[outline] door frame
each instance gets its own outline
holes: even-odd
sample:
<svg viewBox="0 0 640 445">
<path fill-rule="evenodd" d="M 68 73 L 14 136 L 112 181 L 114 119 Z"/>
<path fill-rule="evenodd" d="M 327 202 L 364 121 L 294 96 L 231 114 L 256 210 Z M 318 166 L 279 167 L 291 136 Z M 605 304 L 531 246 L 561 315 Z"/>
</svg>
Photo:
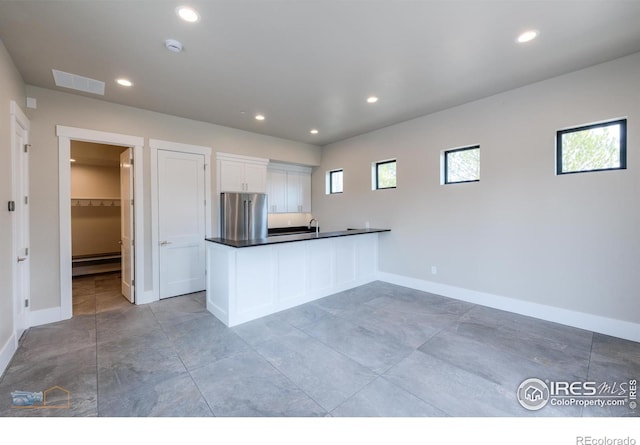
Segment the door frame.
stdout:
<svg viewBox="0 0 640 445">
<path fill-rule="evenodd" d="M 151 159 L 150 166 L 151 208 L 151 247 L 152 269 L 152 301 L 159 301 L 160 290 L 159 243 L 158 219 L 159 215 L 158 208 L 159 191 L 158 182 L 158 151 L 162 150 L 194 154 L 204 155 L 205 195 L 205 229 L 206 237 L 212 237 L 212 212 L 213 207 L 211 199 L 211 158 L 212 148 L 208 147 L 167 141 L 154 139 L 150 139 L 149 143 Z"/>
<path fill-rule="evenodd" d="M 144 273 L 144 224 L 143 165 L 142 165 L 144 138 L 136 136 L 56 125 L 56 134 L 58 138 L 59 166 L 59 209 L 60 231 L 60 318 L 64 320 L 72 317 L 72 262 L 71 239 L 71 199 L 70 170 L 70 148 L 72 140 L 126 147 L 131 147 L 133 151 L 134 165 L 134 221 L 136 222 L 134 230 L 134 248 L 136 252 L 134 271 L 136 287 L 136 304 L 141 304 L 142 290 L 145 282 Z"/>
<path fill-rule="evenodd" d="M 10 103 L 10 111 L 11 121 L 10 125 L 11 137 L 10 161 L 11 165 L 11 197 L 16 203 L 24 197 L 16 196 L 18 190 L 24 190 L 25 182 L 28 190 L 29 176 L 25 177 L 24 170 L 16 171 L 17 156 L 21 156 L 23 147 L 17 147 L 16 134 L 17 127 L 22 128 L 26 135 L 24 143 L 29 144 L 30 121 L 13 99 Z M 13 322 L 13 331 L 16 349 L 21 335 L 24 331 L 30 327 L 29 318 L 29 307 L 25 308 L 22 302 L 16 307 L 18 296 L 18 280 L 20 279 L 16 259 L 18 244 L 17 236 L 19 228 L 17 219 L 15 216 L 12 220 L 12 245 L 11 249 L 12 265 L 11 269 L 12 289 L 11 293 L 13 312 L 12 316 Z M 24 208 L 23 214 L 27 218 L 22 218 L 20 222 L 22 226 L 20 230 L 24 230 L 28 234 L 30 229 L 28 203 L 25 208 L 21 205 L 16 207 Z M 27 298 L 30 302 L 30 266 L 25 276 L 22 277 L 22 288 L 27 288 Z"/>
</svg>

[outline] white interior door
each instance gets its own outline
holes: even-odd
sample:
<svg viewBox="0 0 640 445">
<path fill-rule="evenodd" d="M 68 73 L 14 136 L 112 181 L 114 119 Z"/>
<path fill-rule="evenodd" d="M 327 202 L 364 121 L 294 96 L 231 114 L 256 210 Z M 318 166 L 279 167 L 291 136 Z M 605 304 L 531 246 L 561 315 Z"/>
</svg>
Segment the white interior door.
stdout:
<svg viewBox="0 0 640 445">
<path fill-rule="evenodd" d="M 162 150 L 158 150 L 158 224 L 159 246 L 159 297 L 164 298 L 205 290 L 205 162 L 204 155 Z"/>
<path fill-rule="evenodd" d="M 134 282 L 134 252 L 135 254 L 133 235 L 134 231 L 133 192 L 133 181 L 134 181 L 132 164 L 133 154 L 132 149 L 130 148 L 121 153 L 120 158 L 120 175 L 121 223 L 121 291 L 123 296 L 132 303 L 135 301 Z"/>
<path fill-rule="evenodd" d="M 12 119 L 12 167 L 13 174 L 12 183 L 15 206 L 15 217 L 13 227 L 13 256 L 15 263 L 13 271 L 14 315 L 14 324 L 16 339 L 19 339 L 28 327 L 27 314 L 30 296 L 29 228 L 29 154 L 28 135 L 29 122 L 20 110 L 15 107 L 16 111 Z"/>
</svg>

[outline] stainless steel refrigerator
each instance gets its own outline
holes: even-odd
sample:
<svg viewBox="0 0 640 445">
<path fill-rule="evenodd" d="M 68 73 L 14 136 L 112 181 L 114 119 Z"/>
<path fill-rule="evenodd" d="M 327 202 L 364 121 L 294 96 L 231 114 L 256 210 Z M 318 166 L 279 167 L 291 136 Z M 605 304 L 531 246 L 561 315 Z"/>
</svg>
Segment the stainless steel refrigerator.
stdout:
<svg viewBox="0 0 640 445">
<path fill-rule="evenodd" d="M 242 193 L 224 192 L 220 194 L 221 204 L 220 234 L 221 238 L 233 240 L 246 240 L 266 238 L 268 231 L 268 212 L 267 195 L 262 193 Z"/>
</svg>

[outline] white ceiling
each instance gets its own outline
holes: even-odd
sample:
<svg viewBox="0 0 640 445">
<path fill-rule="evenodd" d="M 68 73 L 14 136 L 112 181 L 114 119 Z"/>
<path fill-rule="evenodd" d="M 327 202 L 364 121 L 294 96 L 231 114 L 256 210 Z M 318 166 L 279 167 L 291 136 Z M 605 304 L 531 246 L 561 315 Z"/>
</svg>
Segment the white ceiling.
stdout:
<svg viewBox="0 0 640 445">
<path fill-rule="evenodd" d="M 119 168 L 120 162 L 120 154 L 129 148 L 103 144 L 72 140 L 70 150 L 70 158 L 74 160 L 73 166 L 84 165 Z"/>
<path fill-rule="evenodd" d="M 640 1 L 601 0 L 509 1 L 277 0 L 185 1 L 199 11 L 202 20 L 194 24 L 180 21 L 174 10 L 182 1 L 8 1 L 0 0 L 0 37 L 27 84 L 71 92 L 54 86 L 52 68 L 107 82 L 105 97 L 93 96 L 112 102 L 294 140 L 322 145 L 588 66 L 640 51 Z M 523 46 L 515 42 L 516 35 L 530 27 L 540 30 L 539 38 Z M 183 43 L 185 52 L 178 54 L 167 51 L 163 44 L 168 37 Z M 126 90 L 113 82 L 120 75 L 133 80 L 134 87 Z M 371 106 L 365 100 L 371 94 L 381 98 Z M 255 113 L 264 113 L 266 120 L 259 122 L 254 119 Z M 320 130 L 316 136 L 308 132 L 313 128 Z"/>
</svg>

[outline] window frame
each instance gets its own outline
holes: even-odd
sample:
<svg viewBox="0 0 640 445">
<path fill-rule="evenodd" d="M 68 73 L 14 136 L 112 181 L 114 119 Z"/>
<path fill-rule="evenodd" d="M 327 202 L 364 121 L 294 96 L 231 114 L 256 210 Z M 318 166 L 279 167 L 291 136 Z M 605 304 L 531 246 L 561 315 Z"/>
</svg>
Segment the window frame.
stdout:
<svg viewBox="0 0 640 445">
<path fill-rule="evenodd" d="M 327 194 L 333 195 L 334 194 L 342 194 L 344 191 L 344 169 L 332 169 L 334 170 L 329 170 L 327 173 Z M 338 191 L 334 191 L 334 182 L 333 178 L 335 173 L 342 173 L 342 190 Z"/>
<path fill-rule="evenodd" d="M 451 152 L 452 153 L 478 149 L 476 150 L 480 151 L 480 144 L 476 144 L 474 145 L 466 146 L 452 149 L 448 149 L 443 151 L 443 174 L 442 183 L 443 185 L 454 184 L 471 183 L 480 181 L 480 177 L 477 179 L 458 181 L 449 181 L 449 174 L 448 169 L 449 165 L 448 156 Z"/>
<path fill-rule="evenodd" d="M 620 118 L 612 120 L 563 129 L 556 132 L 556 175 L 562 175 L 582 173 L 596 172 L 618 170 L 627 170 L 627 118 Z M 620 125 L 620 137 L 618 151 L 619 152 L 620 166 L 616 167 L 603 168 L 586 170 L 563 171 L 562 156 L 562 137 L 567 134 L 599 128 L 612 126 L 615 125 Z"/>
<path fill-rule="evenodd" d="M 372 164 L 373 170 L 373 180 L 372 182 L 373 190 L 382 190 L 397 189 L 397 159 L 389 159 L 375 162 Z M 396 164 L 396 185 L 388 187 L 379 187 L 379 167 L 383 165 L 389 164 L 394 163 Z"/>
</svg>

